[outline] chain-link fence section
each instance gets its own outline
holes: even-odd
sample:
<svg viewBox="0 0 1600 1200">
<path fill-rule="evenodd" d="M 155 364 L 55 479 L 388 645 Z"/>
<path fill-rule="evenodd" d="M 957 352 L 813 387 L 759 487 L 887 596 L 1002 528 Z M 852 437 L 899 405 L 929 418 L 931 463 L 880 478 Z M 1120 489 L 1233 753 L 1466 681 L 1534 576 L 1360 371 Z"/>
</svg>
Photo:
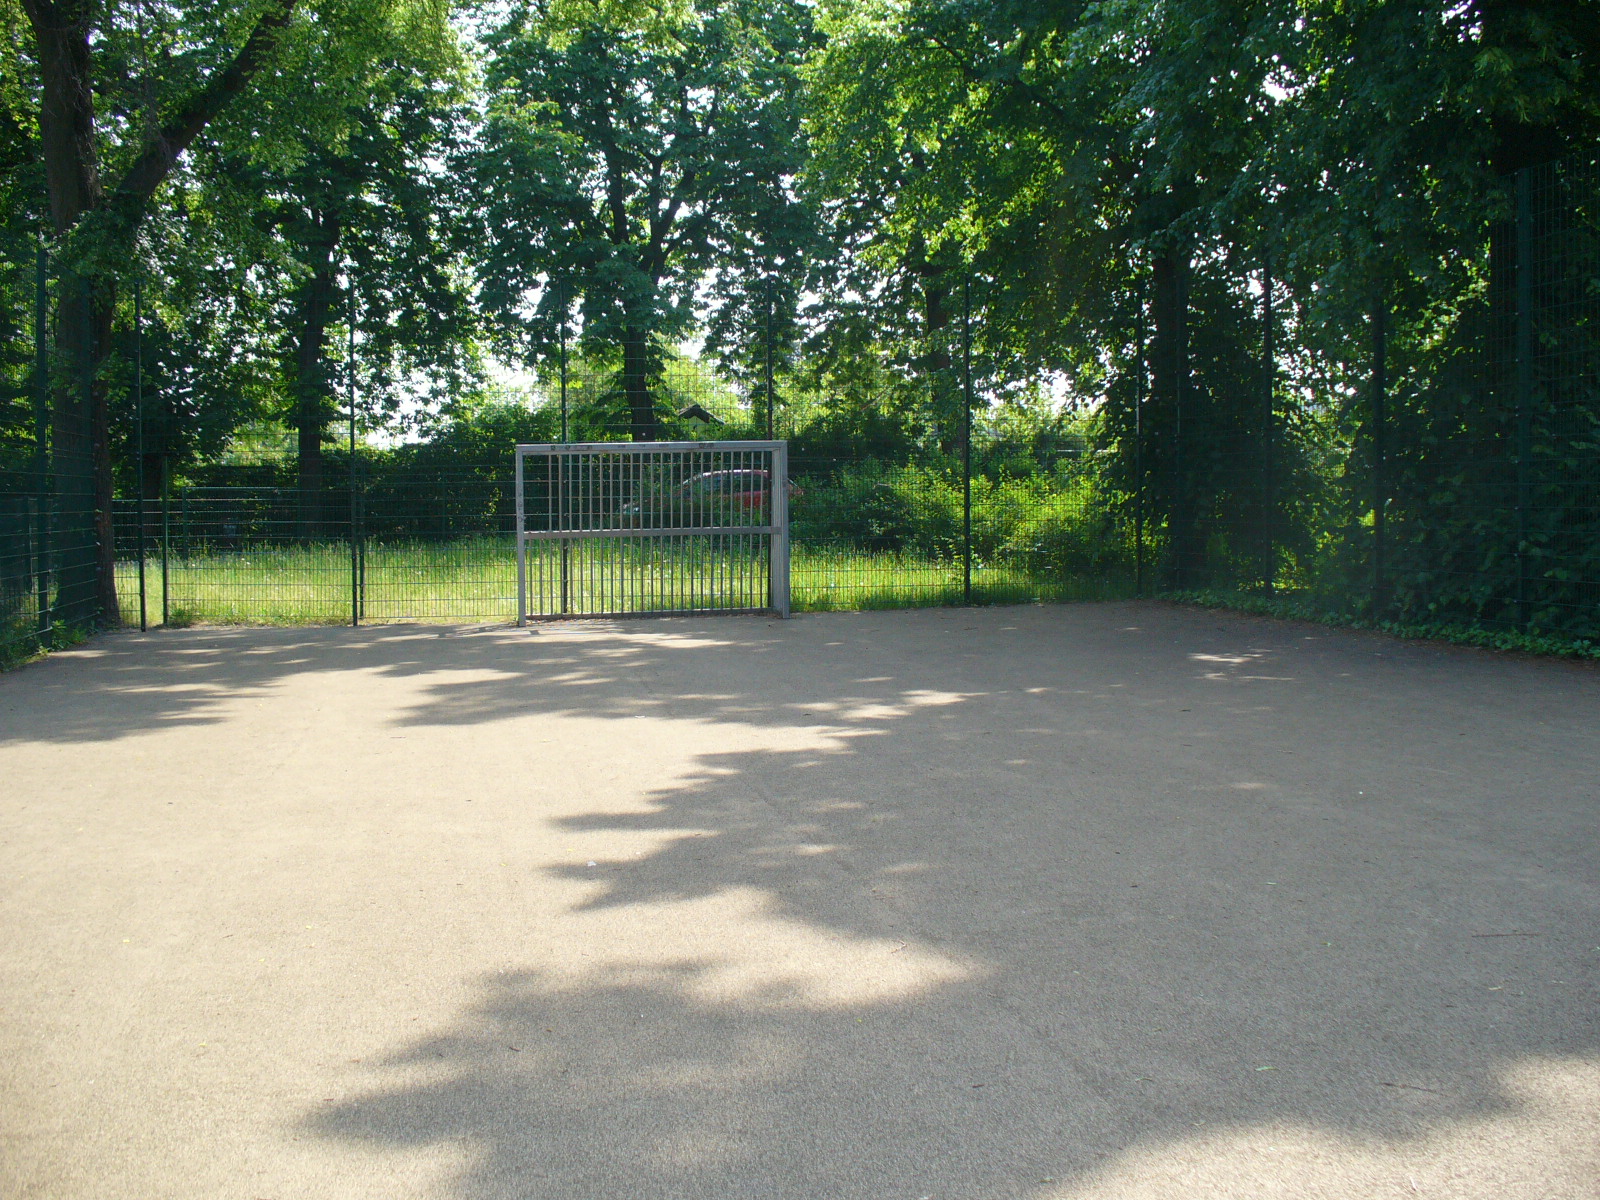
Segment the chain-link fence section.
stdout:
<svg viewBox="0 0 1600 1200">
<path fill-rule="evenodd" d="M 1406 298 L 1379 288 L 1348 328 L 1317 328 L 1303 297 L 1273 277 L 1270 246 L 1250 271 L 1225 256 L 1195 256 L 1181 273 L 1154 271 L 1122 347 L 1105 347 L 1106 390 L 1052 430 L 1021 439 L 1001 421 L 1011 381 L 969 351 L 984 322 L 981 305 L 952 321 L 940 367 L 906 371 L 899 386 L 927 393 L 912 437 L 877 438 L 869 415 L 847 432 L 804 417 L 771 359 L 741 388 L 694 364 L 664 366 L 643 382 L 595 372 L 547 375 L 544 406 L 506 416 L 501 425 L 415 444 L 374 444 L 345 388 L 310 475 L 288 441 L 275 453 L 183 454 L 185 409 L 143 368 L 136 295 L 109 332 L 72 316 L 85 291 L 13 237 L 0 276 L 4 310 L 0 444 L 0 656 L 11 662 L 105 624 L 268 623 L 513 620 L 516 606 L 514 447 L 519 442 L 623 440 L 637 432 L 640 393 L 655 406 L 655 437 L 685 439 L 783 438 L 789 443 L 793 603 L 796 611 L 1202 594 L 1221 601 L 1269 596 L 1285 607 L 1362 619 L 1600 639 L 1600 177 L 1592 164 L 1563 163 L 1523 172 L 1507 182 L 1502 216 L 1473 253 L 1478 280 L 1448 313 L 1408 311 Z M 62 331 L 90 329 L 111 347 L 75 345 Z M 115 436 L 103 445 L 92 434 L 109 405 Z M 1236 315 L 1226 338 L 1216 334 L 1222 308 Z"/>
<path fill-rule="evenodd" d="M 1255 398 L 1206 396 L 1195 362 L 1180 363 L 1178 401 L 1145 400 L 1141 436 L 1122 429 L 1112 443 L 1125 489 L 1124 509 L 1141 507 L 1159 590 L 1285 596 L 1314 611 L 1413 625 L 1519 631 L 1582 640 L 1600 640 L 1600 176 L 1591 162 L 1527 169 L 1506 182 L 1503 219 L 1490 230 L 1478 269 L 1483 283 L 1449 315 L 1410 313 L 1382 292 L 1330 359 L 1326 341 L 1313 347 L 1284 305 L 1273 311 L 1271 279 L 1255 293 L 1261 324 L 1247 352 L 1261 360 Z"/>
<path fill-rule="evenodd" d="M 50 337 L 52 317 L 64 310 L 88 305 L 86 289 L 70 279 L 51 278 L 44 255 L 8 231 L 0 281 L 5 306 L 0 311 L 0 537 L 0 666 L 46 647 L 77 639 L 97 627 L 107 593 L 101 548 L 110 536 L 110 513 L 96 511 L 95 486 L 97 472 L 109 468 L 108 450 L 93 439 L 96 397 L 90 348 Z"/>
</svg>

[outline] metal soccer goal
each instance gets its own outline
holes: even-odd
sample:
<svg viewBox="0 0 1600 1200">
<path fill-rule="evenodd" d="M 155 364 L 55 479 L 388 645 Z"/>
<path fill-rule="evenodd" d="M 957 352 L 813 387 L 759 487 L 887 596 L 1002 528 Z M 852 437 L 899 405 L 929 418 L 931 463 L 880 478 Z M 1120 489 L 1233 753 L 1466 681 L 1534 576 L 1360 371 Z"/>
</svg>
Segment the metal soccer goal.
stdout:
<svg viewBox="0 0 1600 1200">
<path fill-rule="evenodd" d="M 519 622 L 560 617 L 756 612 L 789 613 L 789 498 L 787 444 L 782 441 L 531 444 L 515 448 Z"/>
</svg>

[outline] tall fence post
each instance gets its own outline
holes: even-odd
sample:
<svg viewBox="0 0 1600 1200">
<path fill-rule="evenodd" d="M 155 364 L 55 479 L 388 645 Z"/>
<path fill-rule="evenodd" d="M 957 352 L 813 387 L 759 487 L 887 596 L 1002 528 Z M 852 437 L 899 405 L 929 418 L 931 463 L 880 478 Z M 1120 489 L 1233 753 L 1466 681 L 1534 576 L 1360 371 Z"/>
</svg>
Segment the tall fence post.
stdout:
<svg viewBox="0 0 1600 1200">
<path fill-rule="evenodd" d="M 769 575 L 768 586 L 769 601 L 783 620 L 791 614 L 791 553 L 788 479 L 790 474 L 787 442 L 777 442 L 770 451 L 769 489 L 771 498 L 769 508 L 773 531 L 768 552 Z"/>
<path fill-rule="evenodd" d="M 351 563 L 351 606 L 352 626 L 359 626 L 361 614 L 360 550 L 357 526 L 358 522 L 356 468 L 356 397 L 355 320 L 356 308 L 353 267 L 349 280 L 347 332 L 348 451 L 349 535 Z"/>
<path fill-rule="evenodd" d="M 170 623 L 170 551 L 171 529 L 170 488 L 170 460 L 167 442 L 163 448 L 161 463 L 161 571 L 162 593 L 161 607 L 162 615 L 161 623 L 164 627 Z"/>
<path fill-rule="evenodd" d="M 528 610 L 527 593 L 527 571 L 525 537 L 526 527 L 524 473 L 524 455 L 522 447 L 514 449 L 514 504 L 516 531 L 517 574 L 516 578 L 517 600 L 517 611 L 516 626 L 520 628 L 526 627 Z M 565 573 L 563 569 L 563 594 L 565 589 Z"/>
<path fill-rule="evenodd" d="M 560 338 L 560 383 L 561 439 L 563 445 L 569 443 L 568 404 L 568 371 L 567 322 L 570 305 L 570 298 L 563 280 Z M 569 608 L 570 572 L 570 542 L 563 538 L 560 543 L 560 566 L 561 612 L 565 615 Z M 563 455 L 558 458 L 555 485 L 558 489 L 558 505 L 564 506 L 567 486 L 567 456 Z M 524 531 L 523 520 L 519 506 L 518 527 L 519 543 Z M 521 504 L 520 482 L 517 504 Z M 521 460 L 519 456 L 517 470 L 521 471 Z M 518 612 L 525 612 L 525 607 Z"/>
<path fill-rule="evenodd" d="M 146 577 L 146 516 L 144 474 L 145 451 L 144 432 L 144 411 L 142 381 L 142 283 L 137 275 L 134 280 L 134 393 L 136 440 L 136 462 L 134 474 L 137 500 L 136 504 L 139 606 L 139 622 L 141 633 L 148 630 L 147 584 Z"/>
<path fill-rule="evenodd" d="M 1532 296 L 1532 254 L 1533 228 L 1530 169 L 1522 168 L 1516 175 L 1516 298 L 1515 371 L 1517 443 L 1516 461 L 1517 575 L 1517 607 L 1519 628 L 1527 630 L 1531 623 L 1530 532 L 1533 365 Z"/>
<path fill-rule="evenodd" d="M 1188 343 L 1188 277 L 1189 263 L 1186 255 L 1178 264 L 1174 281 L 1175 299 L 1175 321 L 1174 352 L 1176 360 L 1174 376 L 1173 477 L 1171 508 L 1173 577 L 1177 590 L 1188 587 L 1189 521 L 1185 453 L 1185 433 L 1184 424 L 1189 366 Z"/>
<path fill-rule="evenodd" d="M 1262 450 L 1264 459 L 1262 477 L 1263 502 L 1260 511 L 1262 526 L 1260 533 L 1262 558 L 1261 577 L 1264 590 L 1268 596 L 1274 592 L 1276 572 L 1276 547 L 1273 527 L 1278 505 L 1275 393 L 1276 385 L 1274 287 L 1270 250 L 1262 255 L 1263 295 L 1263 403 Z"/>
<path fill-rule="evenodd" d="M 83 443 L 80 457 L 74 464 L 74 470 L 80 474 L 74 492 L 80 526 L 75 538 L 81 543 L 74 548 L 74 579 L 82 568 L 84 578 L 78 586 L 86 593 L 77 602 L 78 609 L 88 615 L 87 625 L 98 630 L 113 622 L 120 624 L 120 613 L 105 612 L 102 601 L 106 582 L 102 576 L 101 528 L 97 511 L 96 461 L 97 449 L 94 434 L 94 390 L 96 371 L 97 338 L 93 318 L 93 289 L 88 277 L 78 276 L 77 280 L 85 327 L 81 364 L 81 411 L 77 418 Z M 114 567 L 114 546 L 109 556 Z"/>
<path fill-rule="evenodd" d="M 1386 319 L 1386 300 L 1380 290 L 1372 315 L 1371 412 L 1372 431 L 1371 436 L 1373 487 L 1373 557 L 1372 608 L 1375 616 L 1382 612 L 1386 604 L 1386 510 L 1388 499 L 1388 486 L 1386 466 Z"/>
<path fill-rule="evenodd" d="M 36 610 L 36 633 L 42 639 L 50 632 L 53 623 L 50 601 L 53 558 L 51 544 L 52 521 L 51 516 L 53 493 L 49 440 L 50 404 L 48 323 L 48 250 L 42 244 L 37 248 L 35 278 L 35 414 L 36 463 L 39 499 L 35 507 L 37 528 L 38 566 L 34 582 Z"/>
<path fill-rule="evenodd" d="M 1135 351 L 1136 373 L 1134 379 L 1134 468 L 1135 548 L 1135 597 L 1142 597 L 1144 592 L 1145 560 L 1144 527 L 1145 523 L 1145 486 L 1143 452 L 1143 412 L 1148 385 L 1148 375 L 1145 360 L 1144 314 L 1142 303 L 1135 326 Z"/>
<path fill-rule="evenodd" d="M 971 605 L 973 592 L 972 583 L 973 551 L 972 538 L 972 439 L 973 387 L 971 357 L 971 312 L 970 279 L 963 278 L 963 396 L 964 412 L 962 445 L 963 459 L 963 512 L 964 604 Z"/>
</svg>

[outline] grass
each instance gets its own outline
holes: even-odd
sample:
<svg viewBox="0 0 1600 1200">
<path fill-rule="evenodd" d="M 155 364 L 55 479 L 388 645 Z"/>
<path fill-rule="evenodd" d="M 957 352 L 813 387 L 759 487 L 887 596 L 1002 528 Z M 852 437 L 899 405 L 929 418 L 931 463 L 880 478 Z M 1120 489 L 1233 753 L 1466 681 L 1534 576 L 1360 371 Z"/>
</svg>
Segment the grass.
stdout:
<svg viewBox="0 0 1600 1200">
<path fill-rule="evenodd" d="M 1224 609 L 1283 619 L 1305 620 L 1333 627 L 1371 630 L 1402 638 L 1439 641 L 1479 648 L 1544 656 L 1600 661 L 1600 639 L 1576 635 L 1429 622 L 1377 620 L 1317 604 L 1305 596 L 1288 595 L 1266 596 L 1223 591 L 1201 590 L 1167 593 L 1165 599 L 1198 607 Z"/>
<path fill-rule="evenodd" d="M 222 550 L 170 560 L 168 623 L 283 625 L 346 623 L 352 612 L 350 549 L 341 543 Z M 472 538 L 449 542 L 369 545 L 365 554 L 361 617 L 366 621 L 511 620 L 516 612 L 516 565 L 510 538 Z M 764 565 L 755 556 L 629 545 L 626 549 L 590 550 L 568 573 L 572 608 L 696 608 L 716 603 L 711 588 L 685 586 L 685 579 L 717 575 L 723 595 L 729 582 L 755 606 L 764 601 Z M 791 604 L 796 611 L 830 611 L 938 606 L 964 603 L 962 563 L 902 552 L 871 552 L 844 545 L 798 545 L 791 556 Z M 1120 598 L 1132 593 L 1128 581 L 1095 577 L 1050 579 L 1007 565 L 974 565 L 972 602 L 987 604 Z M 554 602 L 560 557 L 552 548 L 530 566 L 531 596 Z M 124 621 L 137 624 L 139 613 L 137 562 L 121 562 L 117 571 Z M 146 609 L 151 625 L 162 621 L 162 582 L 159 558 L 146 561 Z M 615 601 L 625 583 L 626 604 Z"/>
<path fill-rule="evenodd" d="M 45 657 L 52 650 L 83 644 L 92 634 L 94 629 L 62 622 L 40 631 L 36 608 L 30 603 L 15 608 L 11 616 L 0 621 L 0 672 L 8 671 Z"/>
<path fill-rule="evenodd" d="M 810 546 L 797 544 L 792 555 L 791 582 L 792 607 L 798 611 L 846 611 L 960 605 L 967 601 L 962 563 L 903 552 L 868 552 L 845 546 Z M 1009 564 L 973 564 L 972 602 L 978 604 L 1004 604 L 1125 598 L 1132 595 L 1132 580 L 1087 575 L 1054 580 Z"/>
</svg>

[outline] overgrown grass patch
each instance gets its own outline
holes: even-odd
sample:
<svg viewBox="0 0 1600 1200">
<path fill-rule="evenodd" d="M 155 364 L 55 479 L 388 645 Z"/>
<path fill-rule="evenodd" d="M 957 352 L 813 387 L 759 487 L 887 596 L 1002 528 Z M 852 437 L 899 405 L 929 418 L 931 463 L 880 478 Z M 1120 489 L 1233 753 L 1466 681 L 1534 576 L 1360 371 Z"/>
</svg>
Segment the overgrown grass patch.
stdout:
<svg viewBox="0 0 1600 1200">
<path fill-rule="evenodd" d="M 1378 620 L 1333 609 L 1306 596 L 1270 596 L 1208 590 L 1168 592 L 1162 597 L 1173 602 L 1206 608 L 1225 609 L 1278 618 L 1304 620 L 1334 627 L 1370 630 L 1404 638 L 1442 641 L 1459 645 L 1552 657 L 1600 660 L 1600 639 L 1458 625 L 1445 623 Z"/>
<path fill-rule="evenodd" d="M 368 545 L 356 568 L 364 584 L 353 597 L 350 547 L 343 543 L 246 547 L 171 558 L 167 566 L 167 624 L 303 625 L 348 623 L 357 604 L 365 621 L 511 619 L 515 613 L 516 565 L 512 539 L 481 537 L 455 541 Z M 967 596 L 960 558 L 907 551 L 873 551 L 839 543 L 799 544 L 792 549 L 791 600 L 795 611 L 835 611 L 961 605 Z M 1131 594 L 1131 582 L 1114 573 L 1059 577 L 1009 564 L 974 564 L 971 598 L 975 604 L 995 604 L 1123 598 Z M 138 623 L 138 564 L 124 561 L 117 570 L 124 621 Z M 151 625 L 162 622 L 162 570 L 158 556 L 146 561 L 146 611 Z M 658 563 L 652 570 L 671 572 L 672 563 Z"/>
</svg>

